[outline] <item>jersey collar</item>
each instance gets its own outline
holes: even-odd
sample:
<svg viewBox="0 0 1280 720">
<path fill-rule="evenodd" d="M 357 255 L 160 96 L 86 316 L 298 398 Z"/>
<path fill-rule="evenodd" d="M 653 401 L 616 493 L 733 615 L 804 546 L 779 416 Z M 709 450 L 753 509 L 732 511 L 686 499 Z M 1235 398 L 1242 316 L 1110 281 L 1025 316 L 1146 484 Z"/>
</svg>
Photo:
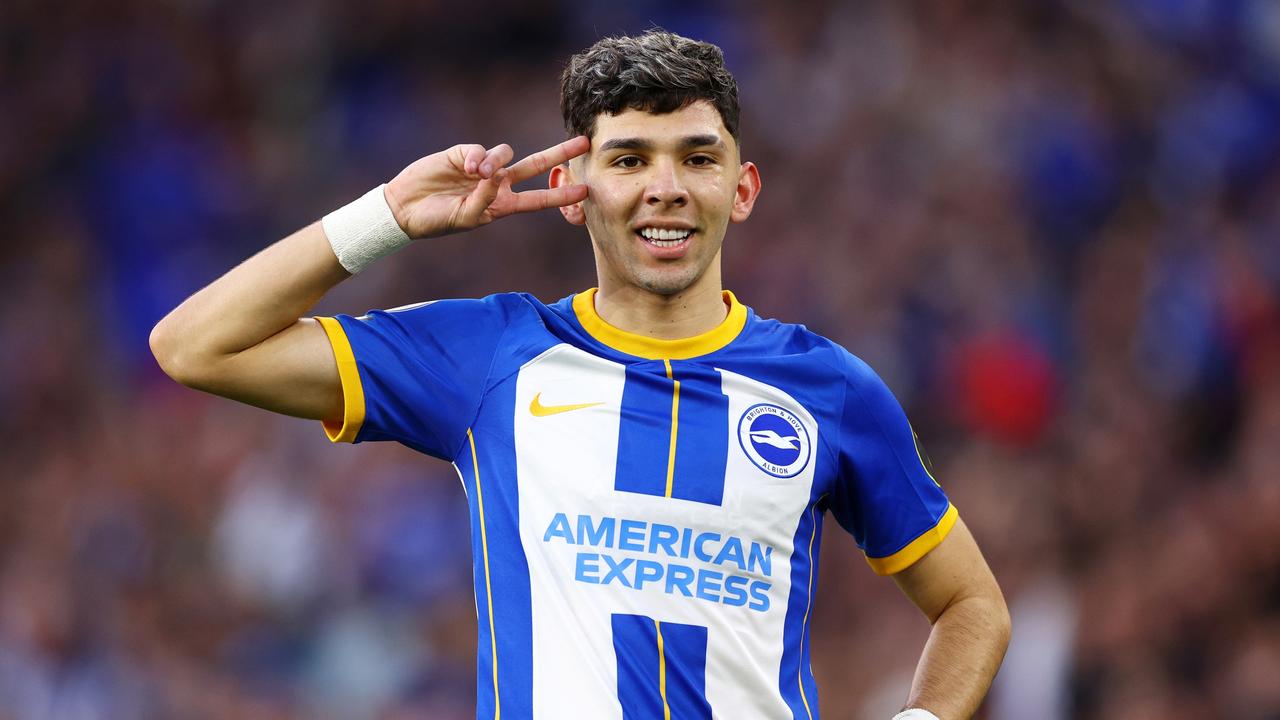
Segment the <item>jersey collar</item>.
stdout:
<svg viewBox="0 0 1280 720">
<path fill-rule="evenodd" d="M 711 353 L 729 344 L 740 334 L 747 321 L 747 309 L 729 290 L 722 291 L 725 302 L 729 305 L 728 315 L 720 325 L 704 333 L 692 337 L 670 340 L 658 339 L 624 331 L 609 324 L 597 314 L 594 303 L 598 288 L 592 288 L 576 295 L 572 303 L 574 312 L 580 324 L 595 340 L 617 351 L 651 360 L 662 359 L 687 359 Z"/>
</svg>

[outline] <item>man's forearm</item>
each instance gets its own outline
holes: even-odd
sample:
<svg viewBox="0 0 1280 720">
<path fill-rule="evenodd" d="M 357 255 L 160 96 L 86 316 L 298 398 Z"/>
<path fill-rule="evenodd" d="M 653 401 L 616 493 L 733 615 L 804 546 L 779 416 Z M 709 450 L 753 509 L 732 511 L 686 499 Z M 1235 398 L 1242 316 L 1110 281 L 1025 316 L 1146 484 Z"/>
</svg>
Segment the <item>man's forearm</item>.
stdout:
<svg viewBox="0 0 1280 720">
<path fill-rule="evenodd" d="M 336 422 L 344 419 L 345 397 L 341 373 L 328 331 L 319 322 L 301 317 L 333 287 L 362 268 L 418 239 L 465 231 L 509 215 L 580 203 L 589 195 L 586 184 L 561 182 L 549 190 L 512 191 L 511 185 L 560 166 L 590 150 L 589 139 L 579 136 L 530 156 L 507 168 L 512 156 L 511 146 L 458 145 L 416 160 L 389 182 L 255 255 L 182 303 L 153 329 L 149 343 L 163 371 L 184 385 L 283 414 Z"/>
<path fill-rule="evenodd" d="M 328 291 L 350 275 L 338 262 L 320 224 L 316 222 L 264 249 L 190 297 L 158 323 L 151 336 L 152 348 L 161 364 L 172 374 L 191 373 L 195 366 L 229 356 L 258 344 L 292 325 Z"/>
<path fill-rule="evenodd" d="M 1004 656 L 1010 637 L 1009 616 L 1003 602 L 990 598 L 978 596 L 960 600 L 947 607 L 935 622 L 915 674 L 907 706 L 927 709 L 943 720 L 960 720 L 970 718 L 976 711 L 987 692 Z"/>
</svg>

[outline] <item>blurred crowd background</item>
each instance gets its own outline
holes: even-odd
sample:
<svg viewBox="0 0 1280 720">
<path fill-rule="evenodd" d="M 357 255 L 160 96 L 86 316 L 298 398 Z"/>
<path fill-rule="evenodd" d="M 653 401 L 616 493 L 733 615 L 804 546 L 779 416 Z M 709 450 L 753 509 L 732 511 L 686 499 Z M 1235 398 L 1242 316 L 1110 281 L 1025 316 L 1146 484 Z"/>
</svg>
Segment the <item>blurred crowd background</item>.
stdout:
<svg viewBox="0 0 1280 720">
<path fill-rule="evenodd" d="M 159 372 L 146 347 L 151 325 L 185 297 L 258 249 L 389 178 L 412 159 L 458 142 L 513 143 L 519 155 L 562 140 L 557 81 L 565 59 L 603 35 L 659 26 L 721 44 L 742 88 L 744 157 L 760 165 L 765 188 L 753 218 L 726 238 L 725 283 L 761 314 L 804 324 L 841 342 L 876 367 L 905 405 L 949 493 L 982 545 L 1013 609 L 1015 640 L 981 717 L 1002 720 L 1280 719 L 1280 5 L 1270 0 L 1098 0 L 1030 2 L 573 2 L 6 0 L 0 7 L 0 220 L 9 250 L 0 259 L 0 429 L 8 439 L 0 456 L 0 720 L 218 719 L 449 720 L 474 716 L 475 623 L 465 499 L 452 467 L 394 446 L 330 446 L 317 423 L 276 417 L 179 387 Z M 549 211 L 411 248 L 336 289 L 316 312 L 359 312 L 427 299 L 526 289 L 549 302 L 594 284 L 586 235 Z M 889 581 L 874 576 L 849 537 L 828 524 L 811 647 L 826 718 L 885 719 L 898 710 L 929 626 Z"/>
</svg>

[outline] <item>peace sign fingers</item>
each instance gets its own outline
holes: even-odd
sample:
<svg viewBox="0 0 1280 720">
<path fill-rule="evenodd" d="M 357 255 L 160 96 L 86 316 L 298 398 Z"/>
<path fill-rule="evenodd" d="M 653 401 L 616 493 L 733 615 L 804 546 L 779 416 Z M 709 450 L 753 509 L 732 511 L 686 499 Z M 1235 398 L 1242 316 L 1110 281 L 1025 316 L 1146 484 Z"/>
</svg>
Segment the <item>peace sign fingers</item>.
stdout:
<svg viewBox="0 0 1280 720">
<path fill-rule="evenodd" d="M 524 158 L 510 167 L 508 175 L 512 183 L 517 183 L 548 171 L 553 167 L 585 154 L 590 148 L 590 140 L 585 136 L 578 136 Z"/>
<path fill-rule="evenodd" d="M 586 186 L 578 185 L 517 193 L 512 188 L 513 184 L 542 173 L 588 151 L 591 143 L 585 136 L 579 136 L 529 156 L 512 165 L 513 151 L 510 145 L 503 143 L 490 148 L 477 144 L 464 144 L 421 158 L 408 166 L 387 185 L 386 195 L 396 220 L 411 238 L 432 237 L 471 229 L 508 215 L 573 204 L 587 198 Z"/>
<path fill-rule="evenodd" d="M 582 184 L 566 185 L 554 188 L 516 192 L 510 188 L 512 184 L 534 177 L 585 153 L 590 147 L 590 141 L 584 136 L 579 136 L 529 156 L 503 170 L 502 186 L 496 194 L 485 203 L 489 217 L 494 219 L 517 213 L 534 212 L 549 208 L 567 206 L 584 200 L 588 195 L 587 186 Z"/>
</svg>

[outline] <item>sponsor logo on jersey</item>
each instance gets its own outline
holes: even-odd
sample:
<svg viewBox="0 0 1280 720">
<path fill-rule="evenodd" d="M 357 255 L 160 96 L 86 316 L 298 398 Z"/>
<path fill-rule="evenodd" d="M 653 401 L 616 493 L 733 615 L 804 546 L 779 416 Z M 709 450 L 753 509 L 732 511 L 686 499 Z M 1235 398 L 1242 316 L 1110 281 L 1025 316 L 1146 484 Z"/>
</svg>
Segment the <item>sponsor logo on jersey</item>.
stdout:
<svg viewBox="0 0 1280 720">
<path fill-rule="evenodd" d="M 573 520 L 567 513 L 559 512 L 554 515 L 543 536 L 543 542 L 586 548 L 575 553 L 574 579 L 580 583 L 665 593 L 762 612 L 768 611 L 771 605 L 773 547 L 763 542 L 719 532 L 618 517 L 580 514 Z"/>
<path fill-rule="evenodd" d="M 748 409 L 740 419 L 738 427 L 740 446 L 752 463 L 765 472 L 776 477 L 792 477 L 800 473 L 807 465 L 811 452 L 811 443 L 808 431 L 796 415 L 781 407 L 771 404 L 757 404 Z"/>
</svg>

